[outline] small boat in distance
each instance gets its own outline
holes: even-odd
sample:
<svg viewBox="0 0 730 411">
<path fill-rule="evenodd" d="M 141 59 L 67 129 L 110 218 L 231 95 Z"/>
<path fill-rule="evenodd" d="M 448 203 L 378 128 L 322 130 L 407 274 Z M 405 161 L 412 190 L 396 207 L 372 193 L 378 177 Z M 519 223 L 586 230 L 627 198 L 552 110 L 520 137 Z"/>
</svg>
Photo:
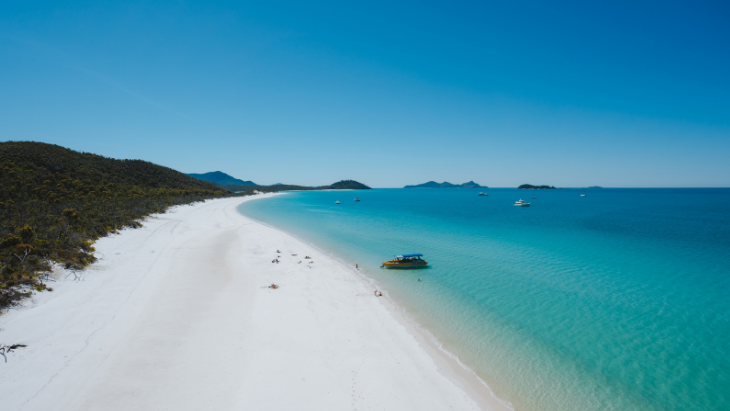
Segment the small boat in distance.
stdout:
<svg viewBox="0 0 730 411">
<path fill-rule="evenodd" d="M 532 199 L 536 199 L 536 197 L 534 196 L 529 197 Z"/>
<path fill-rule="evenodd" d="M 358 198 L 355 198 L 354 201 L 355 202 L 359 202 L 362 201 Z"/>
<path fill-rule="evenodd" d="M 335 204 L 341 204 L 339 200 L 337 201 L 336 202 Z"/>
<path fill-rule="evenodd" d="M 586 197 L 586 194 L 582 194 L 579 196 L 583 197 Z"/>
<path fill-rule="evenodd" d="M 531 203 L 525 201 L 521 199 L 515 202 L 514 206 L 523 207 L 529 207 Z"/>
<path fill-rule="evenodd" d="M 420 268 L 424 268 L 429 264 L 424 260 L 420 258 L 424 255 L 417 253 L 415 254 L 410 254 L 396 255 L 393 260 L 385 261 L 382 263 L 382 267 L 387 268 L 401 269 Z"/>
<path fill-rule="evenodd" d="M 481 192 L 477 195 L 480 196 L 489 196 L 489 194 L 482 192 Z"/>
</svg>

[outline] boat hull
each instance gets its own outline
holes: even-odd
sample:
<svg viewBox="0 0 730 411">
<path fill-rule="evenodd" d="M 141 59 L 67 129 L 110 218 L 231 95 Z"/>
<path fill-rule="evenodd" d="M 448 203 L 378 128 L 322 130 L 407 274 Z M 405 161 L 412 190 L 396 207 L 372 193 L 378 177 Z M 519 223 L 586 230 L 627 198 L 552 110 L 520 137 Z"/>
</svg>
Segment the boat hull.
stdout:
<svg viewBox="0 0 730 411">
<path fill-rule="evenodd" d="M 428 263 L 424 261 L 422 262 L 412 262 L 406 263 L 394 261 L 386 261 L 382 263 L 384 268 L 395 269 L 410 269 L 423 268 L 427 267 Z"/>
</svg>

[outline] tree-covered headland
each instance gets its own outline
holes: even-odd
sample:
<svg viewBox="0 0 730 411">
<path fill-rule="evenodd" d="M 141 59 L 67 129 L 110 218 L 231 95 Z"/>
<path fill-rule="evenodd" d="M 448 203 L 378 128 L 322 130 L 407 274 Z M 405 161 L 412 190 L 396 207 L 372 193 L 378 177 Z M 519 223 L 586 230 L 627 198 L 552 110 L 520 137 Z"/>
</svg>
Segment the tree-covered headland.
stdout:
<svg viewBox="0 0 730 411">
<path fill-rule="evenodd" d="M 140 219 L 154 213 L 161 213 L 171 206 L 236 195 L 209 182 L 201 181 L 169 168 L 138 160 L 118 160 L 87 153 L 81 153 L 55 145 L 31 142 L 2 142 L 0 146 L 0 307 L 13 305 L 29 293 L 28 287 L 40 291 L 48 288 L 40 279 L 43 273 L 49 271 L 53 263 L 59 263 L 70 269 L 81 269 L 95 260 L 93 244 L 95 240 L 124 227 L 141 227 Z"/>
</svg>

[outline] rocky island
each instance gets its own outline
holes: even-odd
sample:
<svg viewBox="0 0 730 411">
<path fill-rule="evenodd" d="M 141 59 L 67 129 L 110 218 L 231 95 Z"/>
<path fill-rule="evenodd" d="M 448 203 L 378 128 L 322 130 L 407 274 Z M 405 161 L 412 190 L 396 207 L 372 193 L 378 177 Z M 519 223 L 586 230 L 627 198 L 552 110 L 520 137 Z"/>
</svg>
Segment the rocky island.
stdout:
<svg viewBox="0 0 730 411">
<path fill-rule="evenodd" d="M 527 184 L 523 184 L 518 187 L 518 189 L 555 189 L 555 187 L 554 186 L 542 185 L 538 185 L 538 186 Z"/>
<path fill-rule="evenodd" d="M 407 185 L 403 188 L 489 188 L 486 186 L 482 186 L 472 181 L 458 185 L 449 183 L 448 182 L 438 183 L 434 181 L 429 181 L 429 182 L 417 185 Z"/>
</svg>

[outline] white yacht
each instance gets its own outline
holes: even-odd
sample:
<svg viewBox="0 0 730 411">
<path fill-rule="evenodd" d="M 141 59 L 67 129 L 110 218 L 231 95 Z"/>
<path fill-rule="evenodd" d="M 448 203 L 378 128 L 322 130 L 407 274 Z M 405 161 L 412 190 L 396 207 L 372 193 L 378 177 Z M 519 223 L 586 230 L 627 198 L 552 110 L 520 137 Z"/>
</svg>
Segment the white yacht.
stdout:
<svg viewBox="0 0 730 411">
<path fill-rule="evenodd" d="M 523 207 L 529 207 L 531 203 L 525 201 L 521 199 L 515 202 L 514 206 Z"/>
<path fill-rule="evenodd" d="M 341 204 L 339 200 L 337 201 L 336 202 L 335 204 Z"/>
</svg>

